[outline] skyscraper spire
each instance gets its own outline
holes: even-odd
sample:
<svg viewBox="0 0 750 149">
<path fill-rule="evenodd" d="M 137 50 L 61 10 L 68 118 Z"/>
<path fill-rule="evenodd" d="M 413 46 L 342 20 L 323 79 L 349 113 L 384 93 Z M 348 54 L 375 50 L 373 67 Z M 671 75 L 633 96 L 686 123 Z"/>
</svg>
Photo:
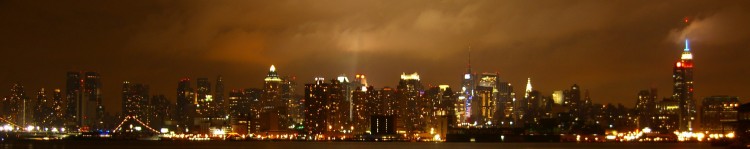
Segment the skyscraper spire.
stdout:
<svg viewBox="0 0 750 149">
<path fill-rule="evenodd" d="M 690 53 L 689 44 L 689 40 L 687 39 L 685 39 L 685 48 L 681 56 L 681 59 L 684 60 L 691 60 L 693 57 L 691 51 Z"/>
<path fill-rule="evenodd" d="M 530 78 L 528 78 L 525 92 L 525 96 L 523 97 L 527 98 L 528 97 L 530 92 L 532 91 L 532 87 L 531 83 Z"/>
<path fill-rule="evenodd" d="M 467 74 L 471 74 L 471 47 L 469 44 L 468 49 L 468 54 L 467 63 L 468 61 L 467 68 Z"/>
</svg>

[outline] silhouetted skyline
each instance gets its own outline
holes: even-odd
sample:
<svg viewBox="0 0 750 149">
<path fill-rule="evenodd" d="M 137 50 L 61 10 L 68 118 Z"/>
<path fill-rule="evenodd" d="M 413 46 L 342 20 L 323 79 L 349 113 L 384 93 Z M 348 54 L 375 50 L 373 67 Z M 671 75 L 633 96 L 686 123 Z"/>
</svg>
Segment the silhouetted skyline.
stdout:
<svg viewBox="0 0 750 149">
<path fill-rule="evenodd" d="M 64 89 L 66 71 L 97 71 L 102 77 L 103 99 L 107 112 L 120 112 L 122 81 L 149 84 L 152 94 L 165 94 L 170 101 L 175 101 L 177 84 L 181 78 L 213 78 L 222 74 L 227 89 L 261 88 L 269 66 L 275 64 L 281 76 L 295 76 L 299 84 L 310 83 L 316 77 L 332 78 L 345 73 L 351 78 L 356 74 L 367 74 L 369 83 L 378 88 L 386 86 L 396 87 L 401 73 L 419 72 L 424 84 L 459 86 L 467 64 L 468 51 L 471 46 L 473 72 L 498 72 L 500 80 L 513 83 L 516 93 L 521 93 L 527 78 L 531 78 L 535 89 L 547 95 L 575 84 L 590 91 L 594 103 L 619 103 L 633 107 L 639 90 L 657 87 L 659 98 L 671 95 L 673 63 L 680 57 L 685 37 L 690 38 L 695 61 L 695 100 L 714 95 L 738 95 L 743 102 L 747 102 L 750 70 L 750 20 L 746 19 L 750 12 L 746 1 L 691 1 L 678 2 L 648 1 L 601 2 L 535 1 L 474 1 L 460 2 L 438 1 L 124 1 L 105 2 L 101 1 L 0 1 L 0 47 L 1 71 L 0 76 L 0 95 L 7 95 L 14 82 L 22 83 L 30 96 L 39 88 Z"/>
</svg>

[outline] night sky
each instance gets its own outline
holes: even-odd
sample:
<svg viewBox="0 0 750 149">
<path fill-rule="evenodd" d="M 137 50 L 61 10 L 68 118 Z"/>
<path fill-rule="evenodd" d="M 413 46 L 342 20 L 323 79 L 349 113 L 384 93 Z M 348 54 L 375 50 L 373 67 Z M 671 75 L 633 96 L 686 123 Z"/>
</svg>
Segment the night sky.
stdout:
<svg viewBox="0 0 750 149">
<path fill-rule="evenodd" d="M 177 81 L 184 77 L 209 77 L 213 82 L 218 74 L 224 75 L 227 90 L 253 87 L 260 88 L 270 65 L 274 64 L 281 75 L 297 76 L 299 86 L 313 81 L 316 76 L 332 78 L 340 74 L 366 74 L 370 84 L 378 88 L 386 86 L 395 87 L 402 72 L 418 72 L 424 84 L 448 84 L 457 89 L 468 62 L 468 51 L 471 46 L 471 63 L 475 72 L 499 72 L 501 79 L 512 83 L 517 93 L 523 92 L 527 76 L 531 77 L 534 88 L 545 94 L 569 88 L 574 83 L 590 91 L 594 103 L 622 103 L 630 107 L 634 105 L 638 91 L 652 87 L 658 88 L 660 98 L 671 96 L 672 67 L 684 48 L 683 39 L 689 37 L 695 60 L 695 96 L 698 103 L 707 95 L 737 95 L 747 103 L 750 93 L 750 1 L 716 1 L 689 0 L 671 1 L 636 0 L 618 1 L 515 1 L 493 0 L 484 1 L 392 0 L 355 1 L 347 0 L 317 0 L 307 1 L 285 0 L 261 1 L 229 0 L 206 0 L 200 1 L 178 0 L 115 1 L 1 0 L 0 8 L 0 95 L 7 96 L 13 82 L 24 84 L 28 96 L 33 98 L 38 88 L 64 88 L 66 71 L 97 71 L 103 76 L 105 106 L 110 113 L 120 112 L 122 80 L 148 84 L 153 94 L 165 94 L 171 100 L 175 99 Z"/>
</svg>

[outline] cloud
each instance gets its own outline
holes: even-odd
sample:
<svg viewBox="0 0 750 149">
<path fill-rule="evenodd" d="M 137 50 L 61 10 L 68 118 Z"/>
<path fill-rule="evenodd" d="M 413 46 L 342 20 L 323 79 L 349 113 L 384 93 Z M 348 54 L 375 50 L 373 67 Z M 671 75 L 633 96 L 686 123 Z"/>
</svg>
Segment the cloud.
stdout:
<svg viewBox="0 0 750 149">
<path fill-rule="evenodd" d="M 750 36 L 750 19 L 746 19 L 750 13 L 747 9 L 744 9 L 740 6 L 732 6 L 721 9 L 716 12 L 712 12 L 695 18 L 690 18 L 689 24 L 685 28 L 673 30 L 668 38 L 678 44 L 684 44 L 684 39 L 688 38 L 692 41 L 696 42 L 700 42 L 704 44 L 713 44 L 715 45 L 730 44 L 741 42 L 745 42 Z"/>
</svg>

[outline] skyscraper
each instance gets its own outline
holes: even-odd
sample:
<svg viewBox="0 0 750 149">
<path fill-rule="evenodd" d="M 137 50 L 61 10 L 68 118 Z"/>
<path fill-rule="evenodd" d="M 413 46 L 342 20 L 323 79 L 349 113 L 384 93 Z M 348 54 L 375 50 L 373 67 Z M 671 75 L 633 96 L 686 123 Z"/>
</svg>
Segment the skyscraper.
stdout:
<svg viewBox="0 0 750 149">
<path fill-rule="evenodd" d="M 324 79 L 320 78 L 316 78 L 315 83 L 309 84 L 305 84 L 305 92 L 304 103 L 305 107 L 304 114 L 305 112 L 304 129 L 304 133 L 311 135 L 317 135 L 322 134 L 328 131 L 327 126 L 327 119 L 329 112 L 326 105 L 330 97 L 329 90 L 330 84 L 324 82 Z"/>
<path fill-rule="evenodd" d="M 95 72 L 84 72 L 82 78 L 82 73 L 76 72 L 67 72 L 66 91 L 66 96 L 68 103 L 67 111 L 69 116 L 74 123 L 75 126 L 67 126 L 71 128 L 84 128 L 83 131 L 87 131 L 91 129 L 90 127 L 95 127 L 92 129 L 97 129 L 97 126 L 101 123 L 104 112 L 104 108 L 102 104 L 101 86 L 102 86 L 100 75 Z"/>
<path fill-rule="evenodd" d="M 225 94 L 224 89 L 223 78 L 220 74 L 216 79 L 216 83 L 213 97 L 214 99 L 212 102 L 214 106 L 211 110 L 214 116 L 220 117 L 225 116 L 226 116 L 227 110 L 225 105 L 224 96 Z"/>
<path fill-rule="evenodd" d="M 693 123 L 696 119 L 696 114 L 697 112 L 695 102 L 693 98 L 694 89 L 693 86 L 693 56 L 689 48 L 689 42 L 686 38 L 685 43 L 685 48 L 681 55 L 681 59 L 677 61 L 673 68 L 673 82 L 674 80 L 673 89 L 673 93 L 672 98 L 678 101 L 679 117 L 679 131 L 693 131 Z"/>
<path fill-rule="evenodd" d="M 197 81 L 197 86 L 196 93 L 197 101 L 196 112 L 202 117 L 214 117 L 217 115 L 214 115 L 212 108 L 215 108 L 213 104 L 213 95 L 211 95 L 211 84 L 208 79 L 209 78 L 198 78 Z"/>
<path fill-rule="evenodd" d="M 183 78 L 178 82 L 177 89 L 177 95 L 176 100 L 177 104 L 176 113 L 176 119 L 179 123 L 177 132 L 185 132 L 189 131 L 189 127 L 193 125 L 193 120 L 196 111 L 195 106 L 197 104 L 194 90 L 191 87 L 190 82 L 190 78 Z"/>
<path fill-rule="evenodd" d="M 463 75 L 461 91 L 461 95 L 459 97 L 459 101 L 457 102 L 462 102 L 463 108 L 461 108 L 459 113 L 463 113 L 465 115 L 459 119 L 463 122 L 468 122 L 469 118 L 470 116 L 471 118 L 471 101 L 473 98 L 475 92 L 474 92 L 476 85 L 476 81 L 475 79 L 476 75 L 471 72 L 471 65 L 469 60 L 469 64 L 467 66 L 466 73 Z"/>
<path fill-rule="evenodd" d="M 647 90 L 642 90 L 638 93 L 638 97 L 636 102 L 635 109 L 634 109 L 638 118 L 639 129 L 645 127 L 654 128 L 656 127 L 652 125 L 655 118 L 656 108 L 657 92 L 658 91 L 654 88 Z"/>
<path fill-rule="evenodd" d="M 420 117 L 425 110 L 422 108 L 421 104 L 423 104 L 422 99 L 421 93 L 424 89 L 420 81 L 420 77 L 417 73 L 409 74 L 403 73 L 397 87 L 397 98 L 398 102 L 396 110 L 398 114 L 398 120 L 397 124 L 403 124 L 402 128 L 408 132 L 421 131 L 425 126 L 424 120 Z"/>
<path fill-rule="evenodd" d="M 263 128 L 264 130 L 277 129 L 285 129 L 292 125 L 288 114 L 287 101 L 284 101 L 282 90 L 284 80 L 279 76 L 274 65 L 271 65 L 268 73 L 264 80 L 263 92 L 261 96 L 262 102 L 263 107 L 261 113 L 269 118 L 263 118 L 263 122 L 264 126 L 268 126 Z"/>
<path fill-rule="evenodd" d="M 122 114 L 126 116 L 136 116 L 138 119 L 147 123 L 149 122 L 148 118 L 152 113 L 149 112 L 150 110 L 148 106 L 150 105 L 149 98 L 149 87 L 146 85 L 138 83 L 132 83 L 128 81 L 124 81 L 122 89 Z"/>
</svg>

